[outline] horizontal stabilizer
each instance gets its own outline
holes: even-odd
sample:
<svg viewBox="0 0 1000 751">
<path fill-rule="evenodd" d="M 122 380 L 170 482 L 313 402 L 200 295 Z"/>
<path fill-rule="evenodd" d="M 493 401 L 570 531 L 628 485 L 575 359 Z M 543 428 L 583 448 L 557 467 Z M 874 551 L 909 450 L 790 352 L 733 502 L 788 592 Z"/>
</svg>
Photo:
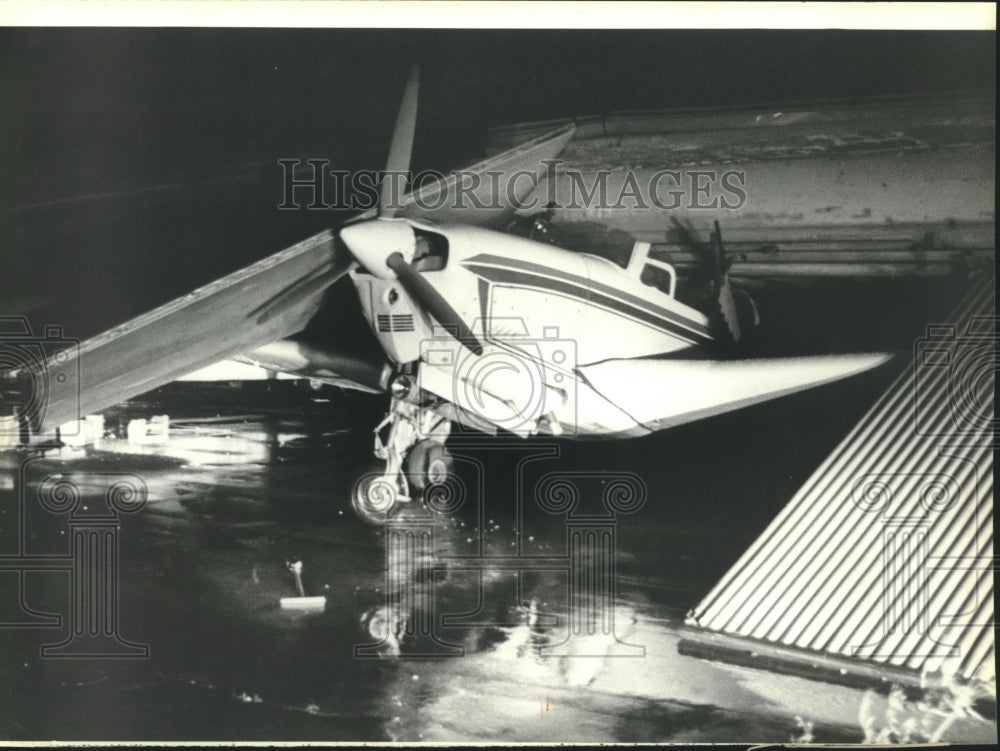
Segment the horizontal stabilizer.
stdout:
<svg viewBox="0 0 1000 751">
<path fill-rule="evenodd" d="M 789 358 L 742 360 L 612 360 L 580 368 L 580 372 L 598 392 L 651 430 L 660 430 L 735 410 L 851 376 L 881 365 L 891 357 L 887 354 L 830 355 Z"/>
</svg>

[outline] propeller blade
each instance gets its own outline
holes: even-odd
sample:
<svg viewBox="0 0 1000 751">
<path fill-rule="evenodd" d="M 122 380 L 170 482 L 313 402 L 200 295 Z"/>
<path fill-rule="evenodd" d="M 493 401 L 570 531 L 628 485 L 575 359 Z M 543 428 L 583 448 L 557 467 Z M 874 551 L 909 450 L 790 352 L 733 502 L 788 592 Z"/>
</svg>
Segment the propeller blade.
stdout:
<svg viewBox="0 0 1000 751">
<path fill-rule="evenodd" d="M 404 289 L 415 299 L 468 350 L 477 356 L 482 355 L 483 349 L 481 344 L 461 317 L 447 301 L 426 279 L 422 274 L 407 263 L 401 253 L 395 251 L 386 260 L 386 264 L 396 275 Z"/>
<path fill-rule="evenodd" d="M 683 223 L 675 217 L 671 217 L 671 221 L 680 232 L 682 241 L 702 262 L 706 276 L 710 278 L 714 295 L 714 302 L 717 307 L 716 312 L 709 317 L 715 321 L 715 328 L 720 329 L 725 336 L 730 339 L 732 344 L 738 343 L 743 337 L 734 291 L 729 281 L 728 272 L 731 263 L 724 250 L 718 220 L 714 224 L 714 228 L 708 246 L 698 239 L 694 230 L 688 223 Z"/>
<path fill-rule="evenodd" d="M 717 255 L 716 266 L 719 273 L 728 273 L 732 266 L 734 261 L 733 257 L 726 252 L 722 243 L 721 230 L 718 220 L 714 220 L 714 233 L 717 246 Z"/>
<path fill-rule="evenodd" d="M 741 341 L 742 333 L 733 288 L 729 283 L 728 272 L 728 264 L 721 237 L 721 231 L 718 221 L 715 221 L 712 237 L 713 257 L 716 273 L 715 285 L 716 297 L 722 319 L 725 324 L 734 343 Z"/>
<path fill-rule="evenodd" d="M 405 88 L 396 122 L 386 167 L 386 174 L 380 186 L 379 205 L 379 217 L 390 217 L 397 209 L 390 208 L 393 204 L 393 181 L 397 178 L 400 182 L 400 194 L 405 186 L 405 173 L 409 170 L 416 123 L 419 86 L 419 67 L 414 65 L 411 69 Z"/>
<path fill-rule="evenodd" d="M 734 343 L 740 342 L 742 335 L 733 289 L 728 280 L 728 276 L 724 276 L 717 290 L 717 300 L 719 307 L 721 317 Z"/>
<path fill-rule="evenodd" d="M 699 240 L 695 231 L 688 221 L 682 222 L 676 217 L 671 216 L 671 221 L 680 233 L 682 244 L 687 246 L 700 260 L 703 268 L 703 274 L 709 277 L 714 281 L 717 277 L 719 268 L 714 250 Z"/>
</svg>

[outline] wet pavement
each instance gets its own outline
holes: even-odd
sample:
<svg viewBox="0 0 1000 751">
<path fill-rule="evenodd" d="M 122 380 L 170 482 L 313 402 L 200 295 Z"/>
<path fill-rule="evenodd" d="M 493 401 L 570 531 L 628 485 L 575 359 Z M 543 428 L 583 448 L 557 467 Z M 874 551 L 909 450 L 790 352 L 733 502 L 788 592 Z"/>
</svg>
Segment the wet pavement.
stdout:
<svg viewBox="0 0 1000 751">
<path fill-rule="evenodd" d="M 867 406 L 892 373 L 877 373 L 718 419 L 627 442 L 490 441 L 476 434 L 454 438 L 458 483 L 432 514 L 417 506 L 402 513 L 392 530 L 364 525 L 350 510 L 350 490 L 357 475 L 376 466 L 370 458 L 371 428 L 382 415 L 382 399 L 352 394 L 305 395 L 291 383 L 228 385 L 174 384 L 106 413 L 106 429 L 119 435 L 131 417 L 170 414 L 172 435 L 164 445 L 135 446 L 120 438 L 106 438 L 97 447 L 56 452 L 26 461 L 23 481 L 10 454 L 0 473 L 0 554 L 67 555 L 67 516 L 30 503 L 46 478 L 57 476 L 80 490 L 80 507 L 100 506 L 112 478 L 134 474 L 145 486 L 148 502 L 138 513 L 120 513 L 117 633 L 122 642 L 149 648 L 140 659 L 60 659 L 40 656 L 39 648 L 66 640 L 72 620 L 69 571 L 27 572 L 18 608 L 18 573 L 0 570 L 0 719 L 0 738 L 30 740 L 533 741 L 860 742 L 861 691 L 681 656 L 676 648 L 684 615 L 739 556 Z M 278 601 L 297 593 L 286 563 L 302 560 L 305 594 L 327 596 L 324 610 L 310 612 L 282 610 Z M 608 547 L 588 547 L 582 568 L 571 567 L 573 535 L 580 525 L 603 529 Z M 955 724 L 947 740 L 995 739 L 995 724 L 968 721 Z M 573 577 L 604 570 L 615 588 L 602 601 L 579 596 L 595 583 Z M 601 512 L 600 495 L 613 478 L 621 478 L 613 520 Z M 30 611 L 63 615 L 60 627 L 23 628 Z M 575 480 L 580 506 L 567 510 L 558 482 Z M 19 520 L 19 493 L 29 499 Z"/>
</svg>

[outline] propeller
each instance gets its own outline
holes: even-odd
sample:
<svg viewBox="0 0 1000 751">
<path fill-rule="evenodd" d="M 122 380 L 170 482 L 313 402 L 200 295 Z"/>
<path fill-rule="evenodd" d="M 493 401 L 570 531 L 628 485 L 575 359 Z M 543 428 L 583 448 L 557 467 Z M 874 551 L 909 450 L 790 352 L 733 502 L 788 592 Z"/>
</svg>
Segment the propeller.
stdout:
<svg viewBox="0 0 1000 751">
<path fill-rule="evenodd" d="M 409 169 L 415 130 L 419 83 L 419 67 L 413 66 L 407 81 L 396 122 L 386 166 L 386 173 L 380 185 L 378 218 L 343 227 L 339 236 L 356 260 L 371 273 L 381 278 L 397 279 L 406 292 L 415 300 L 467 349 L 477 356 L 482 354 L 483 347 L 460 315 L 422 273 L 411 264 L 416 248 L 416 238 L 412 227 L 404 220 L 393 218 L 398 207 L 393 204 L 393 179 L 402 179 L 401 188 L 405 185 L 406 175 Z"/>
<path fill-rule="evenodd" d="M 392 204 L 393 193 L 392 188 L 394 174 L 400 177 L 400 192 L 405 188 L 407 175 L 410 165 L 415 132 L 419 87 L 419 67 L 414 65 L 411 69 L 404 91 L 394 130 L 384 176 L 380 185 L 378 217 L 392 218 L 398 208 Z"/>
<path fill-rule="evenodd" d="M 701 258 L 708 270 L 717 307 L 718 327 L 724 330 L 734 345 L 744 337 L 736 298 L 736 291 L 730 283 L 728 273 L 733 261 L 731 257 L 726 254 L 722 240 L 719 222 L 716 220 L 707 246 L 697 238 L 694 230 L 689 223 L 683 223 L 675 217 L 670 218 L 681 234 L 683 243 Z M 746 292 L 737 290 L 745 297 L 751 308 L 754 326 L 758 323 L 756 308 Z"/>
<path fill-rule="evenodd" d="M 478 356 L 483 354 L 483 347 L 465 322 L 445 299 L 426 279 L 422 274 L 407 263 L 401 253 L 395 251 L 386 259 L 386 265 L 395 272 L 403 288 L 427 310 L 455 338 L 472 353 Z"/>
</svg>

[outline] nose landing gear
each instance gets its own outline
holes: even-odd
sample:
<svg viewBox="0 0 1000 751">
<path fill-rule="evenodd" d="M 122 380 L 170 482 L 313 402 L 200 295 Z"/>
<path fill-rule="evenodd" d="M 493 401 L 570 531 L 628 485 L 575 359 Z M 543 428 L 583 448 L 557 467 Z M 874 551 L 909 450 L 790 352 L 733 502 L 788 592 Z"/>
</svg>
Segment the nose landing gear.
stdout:
<svg viewBox="0 0 1000 751">
<path fill-rule="evenodd" d="M 424 439 L 415 444 L 407 456 L 405 462 L 407 476 L 412 487 L 417 490 L 422 492 L 433 486 L 444 484 L 453 471 L 453 460 L 446 447 L 435 439 Z"/>
<path fill-rule="evenodd" d="M 367 474 L 356 483 L 352 495 L 352 505 L 356 513 L 366 522 L 377 526 L 385 523 L 405 504 L 412 501 L 411 489 L 420 494 L 437 485 L 445 483 L 453 471 L 453 461 L 444 444 L 450 432 L 451 425 L 449 420 L 438 415 L 431 409 L 394 396 L 387 415 L 374 430 L 374 455 L 386 462 L 384 472 Z"/>
</svg>

